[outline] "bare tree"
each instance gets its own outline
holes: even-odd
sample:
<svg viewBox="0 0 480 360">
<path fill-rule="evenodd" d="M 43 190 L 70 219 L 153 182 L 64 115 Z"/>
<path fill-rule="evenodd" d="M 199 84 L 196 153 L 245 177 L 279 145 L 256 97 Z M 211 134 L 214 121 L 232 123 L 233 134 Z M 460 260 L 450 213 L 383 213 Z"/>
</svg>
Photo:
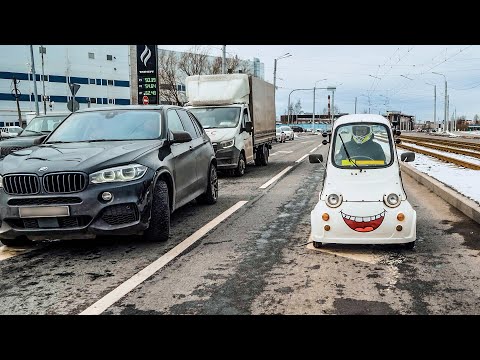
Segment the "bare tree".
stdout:
<svg viewBox="0 0 480 360">
<path fill-rule="evenodd" d="M 208 71 L 209 64 L 208 63 L 208 58 L 209 54 L 208 49 L 195 45 L 189 51 L 182 54 L 178 63 L 179 68 L 186 76 L 206 74 Z"/>
<path fill-rule="evenodd" d="M 294 114 L 297 115 L 299 114 L 302 109 L 302 107 L 300 99 L 298 99 L 293 108 Z"/>
<path fill-rule="evenodd" d="M 475 124 L 478 124 L 479 122 L 479 115 L 477 114 L 475 114 L 473 119 Z"/>
<path fill-rule="evenodd" d="M 222 58 L 220 57 L 216 57 L 212 63 L 210 65 L 210 69 L 208 70 L 209 74 L 221 74 L 222 72 Z"/>
<path fill-rule="evenodd" d="M 173 52 L 167 51 L 159 51 L 158 65 L 159 81 L 159 96 L 161 100 L 174 104 L 179 105 L 183 103 L 181 98 L 177 87 L 177 83 L 179 83 L 177 75 L 178 61 Z"/>
</svg>

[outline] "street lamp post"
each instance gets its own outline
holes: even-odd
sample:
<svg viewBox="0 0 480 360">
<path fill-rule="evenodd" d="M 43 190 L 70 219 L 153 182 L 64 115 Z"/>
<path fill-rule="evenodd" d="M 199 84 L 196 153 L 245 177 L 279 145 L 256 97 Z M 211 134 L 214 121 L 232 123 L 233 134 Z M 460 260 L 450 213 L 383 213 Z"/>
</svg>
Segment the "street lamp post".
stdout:
<svg viewBox="0 0 480 360">
<path fill-rule="evenodd" d="M 45 83 L 44 64 L 44 55 L 46 52 L 46 48 L 42 46 L 40 46 L 39 49 L 41 55 L 42 69 L 42 79 L 43 97 L 43 102 L 44 112 L 45 116 L 47 114 L 46 101 Z"/>
<path fill-rule="evenodd" d="M 316 81 L 314 85 L 313 92 L 313 102 L 312 119 L 312 130 L 314 133 L 315 129 L 315 95 L 316 85 L 318 82 L 327 80 L 326 77 L 325 79 L 321 79 Z"/>
<path fill-rule="evenodd" d="M 434 128 L 436 132 L 437 130 L 436 113 L 436 86 L 435 84 L 427 83 L 425 83 L 434 87 L 434 111 L 433 115 L 434 119 Z"/>
<path fill-rule="evenodd" d="M 30 45 L 31 65 L 31 70 L 33 78 L 34 91 L 35 101 L 35 109 L 36 115 L 39 115 L 38 97 L 37 93 L 36 76 L 34 61 L 33 49 L 33 45 Z"/>
<path fill-rule="evenodd" d="M 290 124 L 290 112 L 291 114 L 290 105 L 290 97 L 293 92 L 303 90 L 311 90 L 311 88 L 300 88 L 298 89 L 294 89 L 289 93 L 288 100 L 288 112 L 287 123 Z"/>
<path fill-rule="evenodd" d="M 276 90 L 276 76 L 277 62 L 278 60 L 292 56 L 290 53 L 287 53 L 283 55 L 274 59 L 274 77 L 273 81 L 274 89 L 274 93 Z"/>
<path fill-rule="evenodd" d="M 445 91 L 444 110 L 444 120 L 443 129 L 444 133 L 446 131 L 447 121 L 448 121 L 447 114 L 447 93 L 447 83 L 446 76 L 443 74 L 436 72 L 431 72 L 434 74 L 440 75 L 444 77 L 445 83 Z"/>
</svg>

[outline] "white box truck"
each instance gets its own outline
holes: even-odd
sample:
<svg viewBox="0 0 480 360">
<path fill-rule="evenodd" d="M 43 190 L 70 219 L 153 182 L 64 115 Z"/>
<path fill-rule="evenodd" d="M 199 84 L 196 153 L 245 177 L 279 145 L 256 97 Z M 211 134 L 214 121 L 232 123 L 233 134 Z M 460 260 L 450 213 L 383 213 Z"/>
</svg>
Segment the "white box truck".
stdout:
<svg viewBox="0 0 480 360">
<path fill-rule="evenodd" d="M 274 89 L 273 85 L 261 79 L 245 74 L 221 74 L 219 75 L 195 75 L 186 77 L 186 92 L 188 100 L 186 106 L 196 117 L 200 122 L 210 138 L 216 152 L 218 170 L 230 170 L 237 176 L 242 176 L 245 171 L 246 164 L 253 162 L 257 165 L 268 165 L 269 151 L 276 136 L 275 123 L 275 110 Z"/>
</svg>

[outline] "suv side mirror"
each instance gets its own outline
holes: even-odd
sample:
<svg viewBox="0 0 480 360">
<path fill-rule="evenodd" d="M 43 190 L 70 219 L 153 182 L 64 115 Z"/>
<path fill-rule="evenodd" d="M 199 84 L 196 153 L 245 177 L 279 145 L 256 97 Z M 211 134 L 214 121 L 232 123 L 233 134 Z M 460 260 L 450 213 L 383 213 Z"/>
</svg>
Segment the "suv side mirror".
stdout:
<svg viewBox="0 0 480 360">
<path fill-rule="evenodd" d="M 400 158 L 402 162 L 411 162 L 415 160 L 415 153 L 413 152 L 406 152 L 402 153 Z"/>
<path fill-rule="evenodd" d="M 323 155 L 321 154 L 310 154 L 309 157 L 309 162 L 312 163 L 322 163 L 323 161 Z"/>
<path fill-rule="evenodd" d="M 244 130 L 249 133 L 252 133 L 253 131 L 253 126 L 252 122 L 248 121 L 250 122 L 246 122 L 245 125 Z"/>
<path fill-rule="evenodd" d="M 172 137 L 171 143 L 183 143 L 188 142 L 192 140 L 191 134 L 185 131 L 179 131 L 173 132 L 172 130 L 173 139 Z"/>
</svg>

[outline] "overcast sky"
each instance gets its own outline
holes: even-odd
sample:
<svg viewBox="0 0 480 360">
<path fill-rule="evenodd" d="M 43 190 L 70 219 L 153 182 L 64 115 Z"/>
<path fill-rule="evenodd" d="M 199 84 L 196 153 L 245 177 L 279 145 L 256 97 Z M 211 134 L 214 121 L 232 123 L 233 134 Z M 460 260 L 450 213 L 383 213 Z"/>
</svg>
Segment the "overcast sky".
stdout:
<svg viewBox="0 0 480 360">
<path fill-rule="evenodd" d="M 357 113 L 369 111 L 376 113 L 388 110 L 397 110 L 410 115 L 415 115 L 420 121 L 433 120 L 434 96 L 434 85 L 436 85 L 437 105 L 437 119 L 444 120 L 444 94 L 445 84 L 444 77 L 431 72 L 443 73 L 447 80 L 447 91 L 450 101 L 449 113 L 451 117 L 456 108 L 457 117 L 464 115 L 469 119 L 480 112 L 480 45 L 457 45 L 337 45 L 226 45 L 227 56 L 237 55 L 243 59 L 259 58 L 264 64 L 266 81 L 273 83 L 274 59 L 288 53 L 293 56 L 277 60 L 277 89 L 276 99 L 277 115 L 284 114 L 287 108 L 289 93 L 294 89 L 319 87 L 336 86 L 335 97 L 335 104 L 343 112 L 353 113 L 355 109 L 355 97 L 357 97 Z M 312 113 L 313 91 L 308 91 L 296 91 L 291 94 L 291 103 L 301 99 L 303 112 Z M 326 108 L 328 91 L 317 89 L 315 110 L 317 114 Z M 182 51 L 190 49 L 193 45 L 158 45 L 159 48 Z M 222 56 L 222 45 L 207 45 L 211 55 Z"/>
</svg>

